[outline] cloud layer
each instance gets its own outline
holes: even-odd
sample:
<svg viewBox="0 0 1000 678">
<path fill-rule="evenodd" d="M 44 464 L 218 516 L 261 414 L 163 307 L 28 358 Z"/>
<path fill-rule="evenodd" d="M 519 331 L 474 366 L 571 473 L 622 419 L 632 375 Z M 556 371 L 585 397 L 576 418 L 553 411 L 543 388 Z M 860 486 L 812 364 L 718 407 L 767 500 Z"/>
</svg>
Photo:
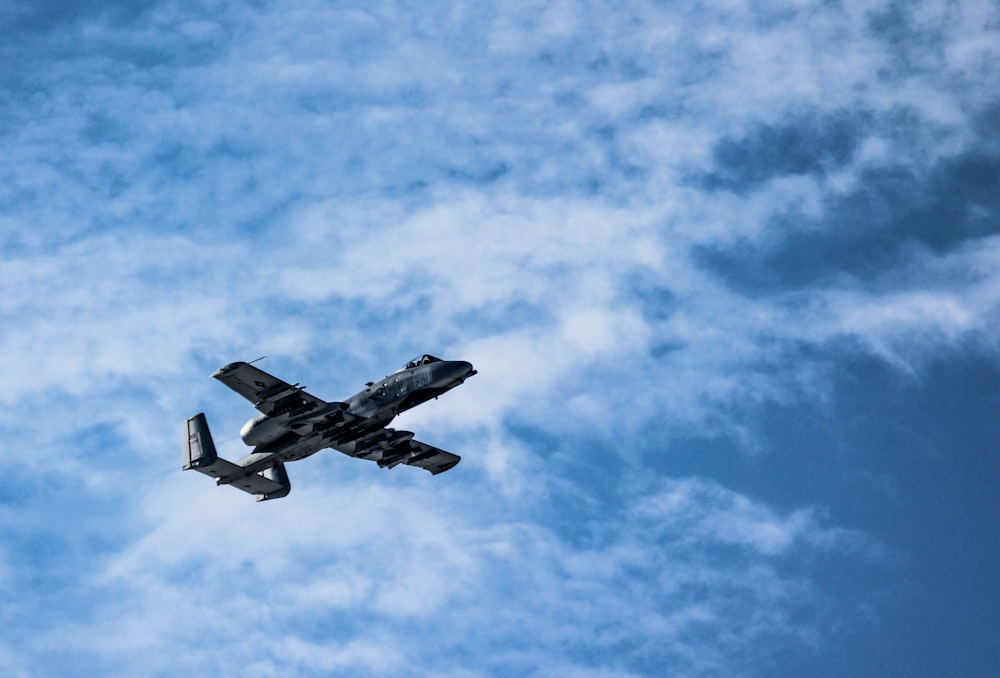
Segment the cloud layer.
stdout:
<svg viewBox="0 0 1000 678">
<path fill-rule="evenodd" d="M 878 676 L 878 665 L 836 664 L 839 646 L 876 632 L 902 596 L 883 576 L 893 567 L 912 572 L 913 540 L 852 507 L 892 493 L 905 504 L 918 481 L 880 477 L 871 460 L 922 430 L 919 420 L 899 421 L 899 439 L 855 434 L 888 395 L 851 385 L 859 365 L 877 365 L 907 398 L 933 388 L 937 369 L 995 362 L 1000 324 L 998 13 L 983 3 L 734 3 L 714 8 L 650 3 L 519 3 L 497 6 L 302 3 L 150 3 L 130 11 L 54 4 L 8 7 L 15 31 L 2 49 L 0 123 L 7 163 L 0 165 L 0 371 L 5 377 L 0 410 L 10 482 L 0 493 L 0 624 L 16 631 L 0 641 L 0 657 L 13 673 L 152 675 L 205 670 L 224 675 L 497 675 L 769 675 L 790 666 Z M 397 424 L 464 456 L 458 469 L 438 478 L 375 468 L 326 453 L 292 466 L 292 496 L 259 506 L 179 473 L 180 422 L 206 410 L 224 456 L 243 453 L 234 433 L 251 410 L 206 377 L 223 362 L 269 355 L 262 367 L 327 399 L 340 399 L 423 351 L 473 361 L 480 374 L 460 390 L 404 416 Z M 906 462 L 935 474 L 919 451 L 960 464 L 969 449 L 920 443 Z M 822 471 L 831 475 L 822 499 L 802 491 Z M 816 447 L 791 445 L 799 425 Z M 968 675 L 988 665 L 995 642 Z"/>
</svg>

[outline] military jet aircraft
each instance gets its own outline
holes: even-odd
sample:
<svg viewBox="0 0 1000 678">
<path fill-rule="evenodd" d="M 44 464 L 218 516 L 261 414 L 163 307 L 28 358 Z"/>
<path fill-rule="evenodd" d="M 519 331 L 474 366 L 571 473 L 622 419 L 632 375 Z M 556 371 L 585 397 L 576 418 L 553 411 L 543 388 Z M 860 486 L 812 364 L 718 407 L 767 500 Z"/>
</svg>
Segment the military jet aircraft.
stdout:
<svg viewBox="0 0 1000 678">
<path fill-rule="evenodd" d="M 404 464 L 421 467 L 436 475 L 455 467 L 461 457 L 413 439 L 414 433 L 385 427 L 398 414 L 445 393 L 477 373 L 468 361 L 445 361 L 430 355 L 424 355 L 377 383 L 368 381 L 366 389 L 341 402 L 326 402 L 308 393 L 298 384 L 291 385 L 246 362 L 234 362 L 219 369 L 212 376 L 251 402 L 258 411 L 241 429 L 242 440 L 254 450 L 235 463 L 219 458 L 204 414 L 200 413 L 185 422 L 183 470 L 193 469 L 215 478 L 218 485 L 230 485 L 257 496 L 258 502 L 288 496 L 291 487 L 285 467 L 286 462 L 302 459 L 326 448 L 332 448 L 349 456 L 375 461 L 382 469 Z"/>
</svg>

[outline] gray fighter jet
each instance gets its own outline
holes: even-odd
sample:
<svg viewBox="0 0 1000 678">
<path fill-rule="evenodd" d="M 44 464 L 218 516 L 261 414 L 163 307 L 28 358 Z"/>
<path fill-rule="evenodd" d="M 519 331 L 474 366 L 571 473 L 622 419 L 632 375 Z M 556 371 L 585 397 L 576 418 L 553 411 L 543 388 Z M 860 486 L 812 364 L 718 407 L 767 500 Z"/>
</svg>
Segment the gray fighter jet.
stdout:
<svg viewBox="0 0 1000 678">
<path fill-rule="evenodd" d="M 218 457 L 205 416 L 201 413 L 187 420 L 185 426 L 183 470 L 193 469 L 215 478 L 218 485 L 230 485 L 257 496 L 258 501 L 286 497 L 291 488 L 284 462 L 302 459 L 326 448 L 332 448 L 349 456 L 375 461 L 381 468 L 392 468 L 400 464 L 422 467 L 435 475 L 454 467 L 460 460 L 459 456 L 415 440 L 413 433 L 385 427 L 397 414 L 445 393 L 477 373 L 469 362 L 444 360 L 425 354 L 378 383 L 368 382 L 365 389 L 343 402 L 328 403 L 306 392 L 302 386 L 288 384 L 246 362 L 234 362 L 219 369 L 212 376 L 251 402 L 259 412 L 241 428 L 242 441 L 255 449 L 236 463 Z"/>
</svg>

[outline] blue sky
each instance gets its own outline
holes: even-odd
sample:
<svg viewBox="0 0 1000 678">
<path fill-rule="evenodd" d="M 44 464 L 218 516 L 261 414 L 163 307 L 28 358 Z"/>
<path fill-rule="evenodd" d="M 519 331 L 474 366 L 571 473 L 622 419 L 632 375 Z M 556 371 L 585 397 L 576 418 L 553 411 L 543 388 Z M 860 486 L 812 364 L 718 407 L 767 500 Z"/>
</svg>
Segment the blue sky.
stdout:
<svg viewBox="0 0 1000 678">
<path fill-rule="evenodd" d="M 0 657 L 6 675 L 821 676 L 991 676 L 1000 662 L 1000 455 L 1000 12 L 991 2 L 735 2 L 712 5 L 655 2 L 297 2 L 1 2 L 0 79 L 0 428 L 6 480 L 0 490 Z M 403 415 L 395 424 L 464 457 L 459 467 L 437 478 L 408 467 L 388 471 L 329 452 L 291 465 L 292 494 L 264 505 L 180 470 L 182 421 L 204 410 L 224 457 L 245 452 L 237 433 L 252 408 L 208 376 L 221 364 L 268 355 L 261 367 L 326 399 L 343 399 L 422 352 L 474 362 L 480 374 L 455 392 Z"/>
</svg>

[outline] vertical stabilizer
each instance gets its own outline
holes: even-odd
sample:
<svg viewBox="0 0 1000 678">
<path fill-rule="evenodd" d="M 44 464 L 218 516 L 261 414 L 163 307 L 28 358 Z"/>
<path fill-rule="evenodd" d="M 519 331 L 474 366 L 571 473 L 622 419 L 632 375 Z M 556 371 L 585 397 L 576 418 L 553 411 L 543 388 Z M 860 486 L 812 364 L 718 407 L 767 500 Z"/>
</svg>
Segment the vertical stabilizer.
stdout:
<svg viewBox="0 0 1000 678">
<path fill-rule="evenodd" d="M 204 413 L 200 413 L 186 421 L 184 447 L 183 470 L 207 468 L 214 465 L 218 459 L 216 449 Z"/>
</svg>

